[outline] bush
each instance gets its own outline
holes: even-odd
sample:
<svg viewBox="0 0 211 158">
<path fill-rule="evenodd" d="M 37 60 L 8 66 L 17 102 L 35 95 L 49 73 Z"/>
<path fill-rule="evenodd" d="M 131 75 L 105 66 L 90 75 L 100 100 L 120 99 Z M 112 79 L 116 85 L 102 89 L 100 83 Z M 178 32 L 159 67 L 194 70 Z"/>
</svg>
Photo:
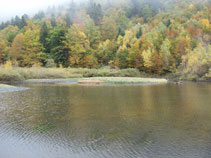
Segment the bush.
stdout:
<svg viewBox="0 0 211 158">
<path fill-rule="evenodd" d="M 25 77 L 21 76 L 21 74 L 14 70 L 10 70 L 0 69 L 0 81 L 20 81 L 25 79 L 23 78 Z"/>
<path fill-rule="evenodd" d="M 53 59 L 47 59 L 47 61 L 45 67 L 48 68 L 55 68 L 56 66 L 56 64 Z"/>
</svg>

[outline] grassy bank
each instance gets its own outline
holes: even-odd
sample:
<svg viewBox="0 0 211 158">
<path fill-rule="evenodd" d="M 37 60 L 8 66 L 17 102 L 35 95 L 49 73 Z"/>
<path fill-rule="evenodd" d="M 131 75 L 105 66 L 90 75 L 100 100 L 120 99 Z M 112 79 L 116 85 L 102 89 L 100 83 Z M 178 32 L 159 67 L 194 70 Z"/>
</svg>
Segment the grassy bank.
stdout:
<svg viewBox="0 0 211 158">
<path fill-rule="evenodd" d="M 0 81 L 22 81 L 30 79 L 61 79 L 74 78 L 93 77 L 139 77 L 141 76 L 140 72 L 136 69 L 126 69 L 122 70 L 114 69 L 84 69 L 78 68 L 80 69 L 64 68 L 14 68 L 6 69 L 2 67 L 0 67 Z"/>
<path fill-rule="evenodd" d="M 100 83 L 101 81 L 106 83 L 165 83 L 169 82 L 165 79 L 149 78 L 142 78 L 132 77 L 134 78 L 130 77 L 94 77 L 92 78 L 84 78 L 78 81 L 78 82 L 83 84 L 84 83 Z"/>
</svg>

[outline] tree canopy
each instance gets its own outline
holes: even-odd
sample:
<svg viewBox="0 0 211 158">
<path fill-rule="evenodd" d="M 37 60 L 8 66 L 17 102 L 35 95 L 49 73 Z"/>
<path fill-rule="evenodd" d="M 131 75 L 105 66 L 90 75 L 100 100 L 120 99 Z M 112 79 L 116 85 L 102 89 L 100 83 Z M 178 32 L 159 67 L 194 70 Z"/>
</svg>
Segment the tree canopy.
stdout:
<svg viewBox="0 0 211 158">
<path fill-rule="evenodd" d="M 6 22 L 0 23 L 0 65 L 9 60 L 15 65 L 25 67 L 29 67 L 35 65 L 45 66 L 48 60 L 54 60 L 57 66 L 62 65 L 65 67 L 76 67 L 99 68 L 103 66 L 110 66 L 118 68 L 136 68 L 142 71 L 159 74 L 180 71 L 185 73 L 190 72 L 194 75 L 199 76 L 204 75 L 210 71 L 211 62 L 210 64 L 211 24 L 211 8 L 210 1 L 202 0 L 200 2 L 192 0 L 180 0 L 176 1 L 172 0 L 119 0 L 112 3 L 108 0 L 91 0 L 80 5 L 72 1 L 69 5 L 56 8 L 49 8 L 45 11 L 40 11 L 31 18 L 27 15 L 17 16 Z M 203 73 L 199 70 L 202 66 L 204 70 Z"/>
</svg>

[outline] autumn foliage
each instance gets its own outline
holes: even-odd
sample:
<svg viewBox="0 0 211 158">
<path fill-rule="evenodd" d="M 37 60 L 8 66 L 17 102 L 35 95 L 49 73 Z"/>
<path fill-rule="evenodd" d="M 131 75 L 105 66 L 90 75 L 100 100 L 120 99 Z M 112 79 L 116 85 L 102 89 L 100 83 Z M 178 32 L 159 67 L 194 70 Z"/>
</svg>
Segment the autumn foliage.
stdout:
<svg viewBox="0 0 211 158">
<path fill-rule="evenodd" d="M 48 66 L 50 61 L 57 66 L 62 65 L 63 67 L 82 68 L 100 68 L 106 66 L 123 69 L 128 68 L 136 68 L 141 71 L 149 73 L 162 74 L 180 72 L 184 74 L 192 74 L 192 76 L 201 77 L 208 73 L 211 65 L 210 60 L 211 27 L 210 22 L 211 20 L 210 7 L 209 1 L 203 0 L 199 3 L 193 0 L 185 1 L 175 1 L 171 0 L 165 1 L 161 0 L 149 1 L 144 0 L 134 1 L 127 0 L 117 1 L 111 5 L 107 0 L 97 1 L 84 2 L 84 5 L 78 5 L 73 2 L 68 6 L 64 6 L 59 8 L 49 9 L 44 12 L 40 12 L 30 19 L 26 14 L 20 18 L 18 17 L 0 25 L 0 64 L 11 61 L 14 66 L 26 67 L 39 66 Z"/>
</svg>

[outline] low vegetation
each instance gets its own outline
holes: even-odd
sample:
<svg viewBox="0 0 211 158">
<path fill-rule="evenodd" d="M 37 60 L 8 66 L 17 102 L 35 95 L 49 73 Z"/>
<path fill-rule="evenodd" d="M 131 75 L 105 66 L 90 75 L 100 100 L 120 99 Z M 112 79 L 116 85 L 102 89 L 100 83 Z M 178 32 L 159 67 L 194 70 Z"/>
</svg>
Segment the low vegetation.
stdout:
<svg viewBox="0 0 211 158">
<path fill-rule="evenodd" d="M 165 79 L 148 78 L 140 78 L 132 77 L 134 78 L 130 77 L 95 77 L 91 78 L 82 78 L 84 79 L 77 81 L 80 83 L 99 83 L 103 82 L 108 83 L 165 83 L 169 82 Z"/>
<path fill-rule="evenodd" d="M 142 75 L 141 74 L 137 69 L 131 69 L 133 68 L 127 69 L 121 69 L 123 70 L 117 69 L 111 69 L 107 68 L 101 69 L 90 69 L 84 68 L 86 69 L 80 68 L 74 68 L 76 69 L 71 69 L 69 70 L 73 73 L 71 74 L 80 74 L 84 77 L 139 77 L 141 76 L 145 74 L 142 73 Z"/>
<path fill-rule="evenodd" d="M 0 66 L 0 81 L 21 81 L 31 79 L 60 79 L 89 77 L 140 77 L 141 75 L 139 71 L 135 69 L 125 69 L 121 70 L 117 69 L 84 69 L 78 68 L 80 69 L 73 68 L 75 69 L 69 68 L 40 68 L 42 67 L 36 68 L 15 68 L 9 67 L 11 68 L 6 68 L 2 66 L 1 68 Z"/>
</svg>

